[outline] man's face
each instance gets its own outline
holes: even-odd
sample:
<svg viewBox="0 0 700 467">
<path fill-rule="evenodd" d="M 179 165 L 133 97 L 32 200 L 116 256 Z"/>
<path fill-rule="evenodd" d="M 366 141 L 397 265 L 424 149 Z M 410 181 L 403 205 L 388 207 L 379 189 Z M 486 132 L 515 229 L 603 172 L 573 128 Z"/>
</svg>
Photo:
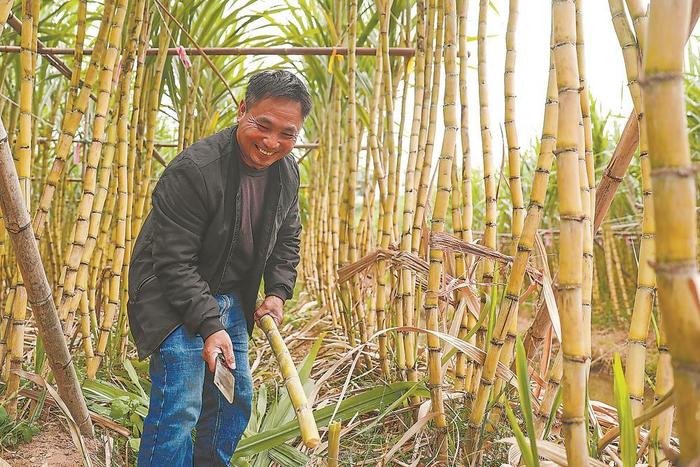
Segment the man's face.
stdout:
<svg viewBox="0 0 700 467">
<path fill-rule="evenodd" d="M 240 103 L 239 108 L 237 138 L 242 154 L 242 160 L 248 166 L 257 170 L 266 168 L 287 155 L 292 151 L 303 123 L 301 103 L 286 98 L 274 97 L 268 97 L 255 103 L 250 108 L 246 108 L 245 100 Z"/>
</svg>

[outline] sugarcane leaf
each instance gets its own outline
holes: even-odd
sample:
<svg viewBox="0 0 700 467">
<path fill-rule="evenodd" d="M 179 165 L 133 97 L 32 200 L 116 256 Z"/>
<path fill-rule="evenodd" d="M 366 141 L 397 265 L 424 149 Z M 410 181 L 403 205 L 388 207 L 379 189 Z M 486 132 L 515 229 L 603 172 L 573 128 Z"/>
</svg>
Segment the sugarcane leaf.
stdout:
<svg viewBox="0 0 700 467">
<path fill-rule="evenodd" d="M 563 387 L 559 386 L 552 405 L 545 427 L 542 437 L 543 439 L 547 439 L 549 435 L 551 428 L 553 425 L 556 418 L 557 412 L 562 400 L 562 388 Z"/>
<path fill-rule="evenodd" d="M 635 429 L 629 397 L 629 393 L 622 366 L 620 356 L 616 353 L 614 357 L 613 375 L 614 381 L 614 390 L 619 422 L 620 428 L 620 456 L 623 463 L 623 467 L 635 467 L 637 458 Z"/>
<path fill-rule="evenodd" d="M 535 467 L 533 456 L 530 446 L 520 428 L 517 420 L 511 408 L 509 402 L 505 404 L 506 413 L 519 448 L 522 454 L 523 460 L 527 467 Z"/>
<path fill-rule="evenodd" d="M 358 414 L 362 414 L 370 411 L 379 410 L 391 404 L 413 387 L 415 383 L 407 382 L 397 382 L 389 385 L 373 388 L 351 397 L 342 401 L 335 415 L 334 420 L 347 420 Z M 244 439 L 238 444 L 234 459 L 253 455 L 268 450 L 289 440 L 300 436 L 300 430 L 296 419 Z M 335 404 L 317 410 L 313 412 L 318 427 L 327 426 L 335 409 Z M 415 392 L 422 397 L 429 397 L 429 392 L 422 386 Z"/>
<path fill-rule="evenodd" d="M 132 382 L 137 388 L 142 397 L 147 400 L 149 398 L 143 388 L 141 384 L 138 376 L 130 360 L 126 359 L 123 364 L 126 370 L 128 375 Z"/>
<path fill-rule="evenodd" d="M 521 335 L 516 336 L 516 366 L 519 398 L 527 432 L 530 443 L 530 451 L 533 462 L 533 465 L 539 465 L 539 459 L 537 451 L 537 438 L 534 426 L 532 407 L 530 397 L 530 385 L 528 376 L 527 359 Z"/>
<path fill-rule="evenodd" d="M 292 467 L 298 466 L 301 467 L 308 465 L 311 458 L 294 447 L 284 444 L 275 447 L 269 451 L 269 458 L 280 465 Z"/>
</svg>

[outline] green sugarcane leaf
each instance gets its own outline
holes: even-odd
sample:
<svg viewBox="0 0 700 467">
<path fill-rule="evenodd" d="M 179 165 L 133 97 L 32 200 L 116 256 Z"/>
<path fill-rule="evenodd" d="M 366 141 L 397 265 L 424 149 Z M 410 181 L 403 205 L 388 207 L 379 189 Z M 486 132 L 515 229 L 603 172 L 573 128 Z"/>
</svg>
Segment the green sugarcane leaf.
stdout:
<svg viewBox="0 0 700 467">
<path fill-rule="evenodd" d="M 505 406 L 507 417 L 511 425 L 511 427 L 519 447 L 522 455 L 522 459 L 527 467 L 535 467 L 533 457 L 530 446 L 519 426 L 516 418 L 508 402 Z"/>
<path fill-rule="evenodd" d="M 635 467 L 637 458 L 635 428 L 629 397 L 629 393 L 622 366 L 620 356 L 616 353 L 614 357 L 613 378 L 614 376 L 614 391 L 620 427 L 620 457 L 623 462 L 623 467 Z"/>
<path fill-rule="evenodd" d="M 268 453 L 271 460 L 283 466 L 296 467 L 305 467 L 310 461 L 310 457 L 293 447 L 285 444 L 280 445 L 275 447 Z"/>
<path fill-rule="evenodd" d="M 561 403 L 562 399 L 562 388 L 563 387 L 559 386 L 552 405 L 546 424 L 543 436 L 542 437 L 543 439 L 547 439 L 556 418 L 558 408 Z"/>
<path fill-rule="evenodd" d="M 521 336 L 519 334 L 516 338 L 516 367 L 519 398 L 527 432 L 530 443 L 531 454 L 534 465 L 539 466 L 539 458 L 537 452 L 537 437 L 534 427 L 533 414 L 530 396 L 530 385 L 528 376 L 527 359 L 526 354 Z"/>
<path fill-rule="evenodd" d="M 146 400 L 150 399 L 143 388 L 141 384 L 138 376 L 130 360 L 126 359 L 123 364 L 126 370 L 128 375 L 132 382 L 137 388 L 142 397 Z"/>
<path fill-rule="evenodd" d="M 356 415 L 376 410 L 380 410 L 393 403 L 413 387 L 416 383 L 408 382 L 397 382 L 389 385 L 373 388 L 344 400 L 340 405 L 333 419 L 340 421 L 349 419 Z M 239 443 L 234 459 L 253 455 L 273 448 L 289 440 L 300 436 L 300 431 L 297 419 L 288 422 L 258 434 L 245 438 Z M 318 428 L 327 426 L 336 407 L 332 405 L 317 410 L 313 412 Z M 426 388 L 422 387 L 416 390 L 416 395 L 423 397 L 429 397 L 429 393 Z"/>
</svg>

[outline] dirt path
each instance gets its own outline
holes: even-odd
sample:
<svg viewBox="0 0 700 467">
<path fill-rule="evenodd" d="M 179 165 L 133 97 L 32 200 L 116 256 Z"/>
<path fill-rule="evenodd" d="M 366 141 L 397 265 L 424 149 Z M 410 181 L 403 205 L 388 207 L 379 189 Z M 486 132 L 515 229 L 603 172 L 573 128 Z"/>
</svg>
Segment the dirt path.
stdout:
<svg viewBox="0 0 700 467">
<path fill-rule="evenodd" d="M 0 454 L 0 458 L 13 467 L 45 466 L 54 467 L 76 467 L 82 465 L 81 455 L 71 439 L 67 423 L 63 417 L 52 410 L 46 410 L 40 421 L 41 431 L 34 436 L 30 442 L 17 445 L 11 450 L 3 450 Z M 104 465 L 104 450 L 96 440 L 86 440 L 95 467 Z"/>
</svg>

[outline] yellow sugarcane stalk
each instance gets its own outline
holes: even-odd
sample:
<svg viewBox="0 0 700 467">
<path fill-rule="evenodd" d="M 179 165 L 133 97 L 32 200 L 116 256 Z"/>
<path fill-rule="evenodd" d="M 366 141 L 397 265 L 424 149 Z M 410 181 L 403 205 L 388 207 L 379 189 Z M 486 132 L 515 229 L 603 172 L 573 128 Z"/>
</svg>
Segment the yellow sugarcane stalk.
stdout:
<svg viewBox="0 0 700 467">
<path fill-rule="evenodd" d="M 262 329 L 269 341 L 279 365 L 291 401 L 297 415 L 297 419 L 300 427 L 302 439 L 305 445 L 310 448 L 314 448 L 320 443 L 320 438 L 313 414 L 291 356 L 275 323 L 271 316 L 265 315 L 259 321 Z"/>
<path fill-rule="evenodd" d="M 69 251 L 65 266 L 66 270 L 63 282 L 63 294 L 60 304 L 59 313 L 66 335 L 72 326 L 72 317 L 78 307 L 81 295 L 80 291 L 76 292 L 76 285 L 79 268 L 82 260 L 85 244 L 87 240 L 91 214 L 95 198 L 98 167 L 105 137 L 110 100 L 112 96 L 112 80 L 120 46 L 122 29 L 121 24 L 114 24 L 109 37 L 107 49 L 102 67 L 100 71 L 98 95 L 95 110 L 95 117 L 92 128 L 93 132 L 92 140 L 89 147 L 83 179 L 83 193 L 78 206 L 77 217 Z M 117 13 L 114 20 L 118 20 Z"/>
<path fill-rule="evenodd" d="M 628 1 L 628 5 L 634 9 L 633 17 L 638 39 L 636 42 L 627 20 L 621 0 L 609 0 L 611 13 L 619 41 L 623 51 L 623 56 L 627 73 L 628 84 L 639 123 L 640 133 L 640 159 L 643 202 L 642 234 L 640 243 L 639 264 L 635 297 L 629 332 L 625 373 L 629 390 L 633 417 L 639 416 L 643 409 L 645 373 L 646 339 L 648 333 L 655 295 L 656 277 L 652 265 L 655 260 L 655 250 L 654 237 L 655 231 L 651 179 L 646 128 L 641 90 L 639 84 L 640 70 L 640 61 L 643 50 L 641 46 L 644 42 L 646 31 L 646 14 L 640 11 L 639 1 Z M 637 438 L 640 430 L 636 430 Z"/>
<path fill-rule="evenodd" d="M 674 407 L 672 406 L 652 419 L 650 426 L 650 433 L 651 441 L 649 453 L 649 465 L 657 465 L 661 467 L 666 467 L 672 465 L 665 455 L 663 449 L 669 446 L 670 438 L 673 425 L 674 411 Z M 654 393 L 654 403 L 656 404 L 659 400 L 663 396 L 673 389 L 673 372 L 671 358 L 668 347 L 665 329 L 662 322 L 659 322 L 658 353 Z"/>
<path fill-rule="evenodd" d="M 574 0 L 552 0 L 553 48 L 559 98 L 558 126 L 556 151 L 557 163 L 557 182 L 559 193 L 560 233 L 558 293 L 562 332 L 563 368 L 563 428 L 568 464 L 574 466 L 588 466 L 587 438 L 584 414 L 586 397 L 585 392 L 588 360 L 584 338 L 582 302 L 583 252 L 583 212 L 580 185 L 579 149 L 581 141 L 579 81 L 576 45 L 576 28 L 575 5 Z"/>
<path fill-rule="evenodd" d="M 18 178 L 24 199 L 25 206 L 31 207 L 31 181 L 32 147 L 32 105 L 34 90 L 35 75 L 34 56 L 36 52 L 36 40 L 33 33 L 35 21 L 33 16 L 38 14 L 40 5 L 39 0 L 23 0 L 22 5 L 23 18 L 21 40 L 21 74 L 20 97 L 19 133 L 16 143 L 16 166 Z M 9 364 L 10 370 L 21 369 L 24 350 L 24 339 L 27 297 L 21 278 L 17 283 L 15 298 L 12 313 L 12 324 L 9 338 L 11 358 Z M 16 394 L 19 387 L 19 375 L 11 371 L 9 375 L 6 392 L 11 398 L 5 403 L 10 416 L 16 416 L 17 401 Z"/>
<path fill-rule="evenodd" d="M 656 269 L 659 304 L 672 358 L 674 373 L 674 392 L 677 411 L 676 425 L 681 447 L 680 464 L 687 464 L 700 454 L 700 352 L 696 351 L 700 338 L 700 311 L 697 306 L 697 233 L 695 172 L 690 159 L 683 74 L 684 50 L 690 19 L 690 0 L 669 0 L 662 2 L 656 0 L 651 3 L 644 68 L 643 91 L 651 170 L 656 231 Z"/>
<path fill-rule="evenodd" d="M 443 111 L 445 130 L 439 158 L 437 188 L 431 226 L 431 234 L 445 231 L 445 220 L 451 189 L 451 167 L 454 157 L 458 127 L 457 97 L 458 91 L 456 0 L 445 0 L 444 7 L 438 10 L 439 17 L 444 14 L 445 72 L 445 83 Z M 445 416 L 442 386 L 443 382 L 441 357 L 442 349 L 440 339 L 432 334 L 427 334 L 429 387 L 431 395 L 432 410 L 435 414 L 437 432 L 436 443 L 437 459 L 438 465 L 447 465 L 448 458 L 447 433 L 447 422 Z M 427 330 L 439 331 L 438 294 L 443 266 L 443 250 L 436 248 L 430 248 L 430 264 L 425 304 Z"/>
<path fill-rule="evenodd" d="M 544 431 L 551 412 L 556 395 L 559 389 L 562 377 L 563 367 L 563 355 L 560 349 L 556 356 L 552 365 L 547 375 L 547 387 L 541 403 L 536 412 L 536 417 L 534 422 L 536 435 L 539 438 L 543 439 Z"/>
<path fill-rule="evenodd" d="M 328 434 L 328 455 L 327 459 L 328 467 L 338 467 L 339 463 L 339 447 L 340 439 L 341 423 L 337 421 L 329 423 Z"/>
<path fill-rule="evenodd" d="M 583 336 L 585 349 L 590 363 L 591 351 L 591 334 L 592 302 L 594 275 L 594 233 L 593 220 L 595 209 L 595 173 L 592 134 L 592 122 L 590 112 L 589 92 L 586 77 L 586 65 L 584 49 L 584 33 L 582 0 L 576 0 L 576 27 L 577 41 L 576 45 L 578 69 L 579 73 L 581 118 L 580 125 L 582 127 L 581 140 L 579 144 L 579 155 L 580 177 L 583 217 L 584 238 L 583 249 L 582 307 L 584 332 Z"/>
<path fill-rule="evenodd" d="M 14 0 L 0 0 L 0 27 L 4 26 L 8 18 L 12 8 Z"/>
<path fill-rule="evenodd" d="M 497 209 L 496 186 L 496 173 L 491 146 L 492 140 L 490 129 L 489 94 L 487 83 L 487 31 L 488 11 L 490 7 L 488 0 L 479 0 L 479 10 L 477 51 L 478 61 L 479 99 L 480 110 L 479 115 L 481 133 L 485 205 L 483 245 L 493 249 L 497 249 Z M 486 299 L 490 294 L 491 286 L 494 276 L 494 261 L 484 258 L 479 272 L 481 287 L 482 305 L 481 310 L 483 314 L 486 307 Z M 475 363 L 471 384 L 466 390 L 475 395 L 482 381 L 482 366 Z M 476 418 L 473 410 L 470 419 L 470 429 L 469 442 L 471 448 L 475 447 L 478 440 L 476 432 L 478 428 Z M 488 320 L 484 320 L 476 335 L 476 344 L 484 350 L 486 346 L 485 340 Z"/>
<path fill-rule="evenodd" d="M 549 78 L 543 126 L 542 141 L 530 197 L 530 201 L 523 231 L 517 246 L 517 250 L 508 280 L 505 293 L 500 305 L 490 345 L 482 371 L 481 382 L 469 421 L 477 427 L 482 422 L 491 391 L 491 385 L 494 381 L 498 362 L 502 361 L 507 366 L 510 362 L 510 356 L 505 353 L 504 344 L 509 335 L 514 335 L 514 327 L 517 322 L 519 299 L 529 258 L 534 247 L 535 237 L 543 214 L 545 197 L 551 168 L 554 156 L 553 152 L 556 139 L 557 120 L 558 116 L 557 103 L 556 73 L 553 64 L 550 64 Z M 502 359 L 501 354 L 508 355 Z"/>
</svg>

